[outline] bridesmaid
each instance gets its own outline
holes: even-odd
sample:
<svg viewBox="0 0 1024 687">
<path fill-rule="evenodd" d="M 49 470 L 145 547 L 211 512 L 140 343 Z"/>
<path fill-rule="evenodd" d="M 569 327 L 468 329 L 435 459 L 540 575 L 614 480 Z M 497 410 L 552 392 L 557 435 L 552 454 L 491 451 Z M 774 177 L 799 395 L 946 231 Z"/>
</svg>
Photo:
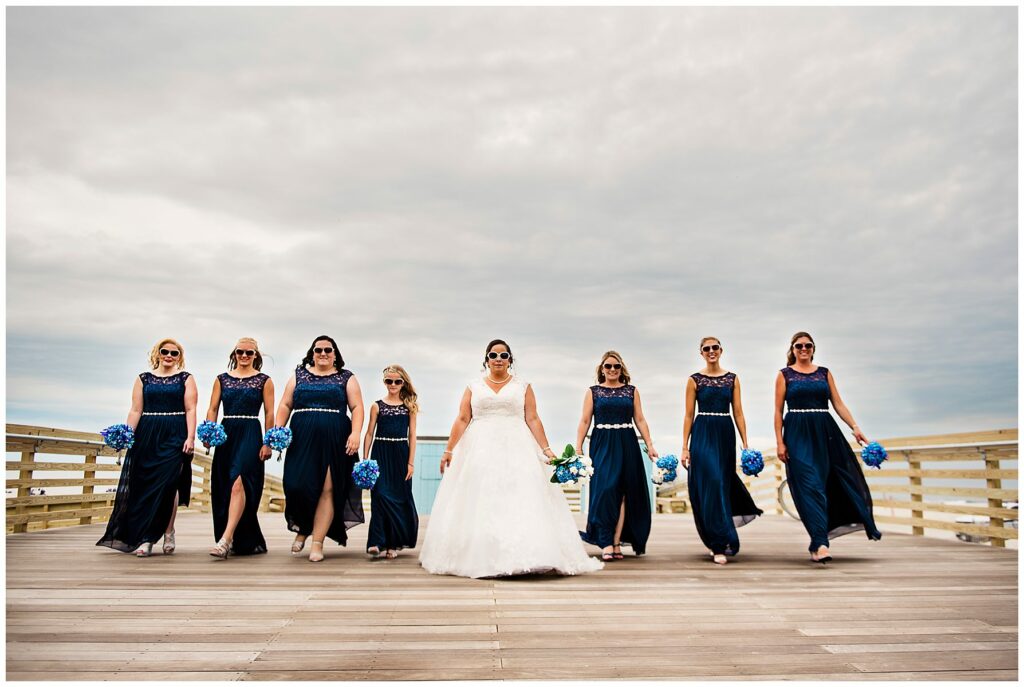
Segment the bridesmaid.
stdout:
<svg viewBox="0 0 1024 687">
<path fill-rule="evenodd" d="M 823 563 L 830 562 L 829 539 L 863 529 L 870 540 L 882 538 L 873 520 L 871 496 L 863 473 L 851 448 L 828 409 L 829 400 L 839 417 L 851 428 L 856 440 L 862 444 L 869 443 L 840 397 L 833 375 L 827 368 L 813 365 L 815 344 L 809 333 L 797 332 L 792 338 L 787 358 L 788 365 L 777 375 L 775 401 L 775 425 L 778 458 L 786 464 L 788 484 L 796 507 L 810 538 L 811 560 Z M 784 404 L 788 410 L 783 418 Z"/>
<path fill-rule="evenodd" d="M 289 530 L 298 533 L 290 550 L 295 554 L 301 552 L 309 535 L 313 537 L 309 558 L 311 562 L 322 562 L 324 537 L 329 537 L 342 545 L 347 544 L 347 530 L 364 521 L 361 490 L 354 483 L 351 473 L 357 458 L 363 415 L 361 390 L 352 372 L 344 368 L 344 361 L 333 338 L 319 335 L 314 341 L 287 384 L 276 414 L 276 426 L 284 426 L 290 419 L 293 439 L 286 458 L 283 478 L 286 500 L 285 515 Z"/>
<path fill-rule="evenodd" d="M 637 557 L 644 554 L 651 527 L 651 506 L 647 478 L 642 462 L 643 458 L 634 427 L 638 428 L 653 462 L 658 459 L 643 412 L 638 390 L 629 384 L 630 376 L 620 354 L 615 351 L 607 351 L 596 368 L 597 385 L 591 386 L 585 394 L 581 419 L 578 426 L 576 452 L 582 454 L 582 446 L 593 419 L 595 423 L 589 446 L 594 472 L 589 485 L 589 506 L 586 532 L 579 533 L 584 541 L 602 548 L 602 561 L 622 560 L 621 544 L 629 543 Z"/>
<path fill-rule="evenodd" d="M 742 409 L 739 378 L 733 373 L 723 370 L 720 365 L 722 350 L 721 343 L 716 337 L 704 337 L 700 343 L 700 350 L 707 366 L 687 379 L 681 462 L 688 471 L 688 491 L 699 536 L 711 553 L 716 564 L 727 564 L 727 556 L 737 555 L 740 546 L 736 528 L 749 523 L 763 513 L 756 506 L 736 472 L 736 444 L 733 423 L 740 436 L 742 449 L 748 448 L 745 420 Z M 699 403 L 699 412 L 695 417 L 695 408 Z"/>
<path fill-rule="evenodd" d="M 152 372 L 142 372 L 134 383 L 132 405 L 126 423 L 135 430 L 135 442 L 124 458 L 112 512 L 104 534 L 97 544 L 142 557 L 150 556 L 154 544 L 163 536 L 163 553 L 171 554 L 175 551 L 174 523 L 177 507 L 189 505 L 192 480 L 191 466 L 196 425 L 197 386 L 190 373 L 183 370 L 185 363 L 184 349 L 176 340 L 168 338 L 159 341 L 152 349 L 149 356 Z"/>
<path fill-rule="evenodd" d="M 416 435 L 417 394 L 406 371 L 399 365 L 392 364 L 383 369 L 383 381 L 388 392 L 386 400 L 379 400 L 371 406 L 368 426 L 364 442 L 364 454 L 379 462 L 380 475 L 371 492 L 371 515 L 367 544 L 367 553 L 376 558 L 384 551 L 387 559 L 396 559 L 398 549 L 416 547 L 419 521 L 412 491 Z"/>
<path fill-rule="evenodd" d="M 263 445 L 259 413 L 262 405 L 265 426 L 271 426 L 274 409 L 274 387 L 270 377 L 261 372 L 263 359 L 255 339 L 244 337 L 239 340 L 229 357 L 228 371 L 219 375 L 215 380 L 206 420 L 217 421 L 220 404 L 224 405 L 223 425 L 227 435 L 227 441 L 215 449 L 212 467 L 211 495 L 216 545 L 210 549 L 210 555 L 224 559 L 230 554 L 244 555 L 266 553 L 267 546 L 258 521 L 258 512 L 264 484 L 264 463 L 271 455 L 270 447 Z"/>
</svg>

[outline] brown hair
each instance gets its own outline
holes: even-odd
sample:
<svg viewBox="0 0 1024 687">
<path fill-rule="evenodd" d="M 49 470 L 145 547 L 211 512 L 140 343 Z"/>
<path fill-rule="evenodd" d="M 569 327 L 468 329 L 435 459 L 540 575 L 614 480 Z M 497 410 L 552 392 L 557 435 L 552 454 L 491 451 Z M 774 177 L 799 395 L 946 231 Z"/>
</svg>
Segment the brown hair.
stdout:
<svg viewBox="0 0 1024 687">
<path fill-rule="evenodd" d="M 498 339 L 494 339 L 486 347 L 484 356 L 483 365 L 486 370 L 488 360 L 487 356 L 496 345 L 503 345 L 509 354 L 508 364 L 511 368 L 514 362 L 514 357 L 510 347 L 504 340 Z"/>
<path fill-rule="evenodd" d="M 395 364 L 390 364 L 382 370 L 382 374 L 394 373 L 399 375 L 403 379 L 403 384 L 400 388 L 399 393 L 400 398 L 411 414 L 418 413 L 419 408 L 417 400 L 418 396 L 416 391 L 407 372 L 401 365 Z"/>
<path fill-rule="evenodd" d="M 177 369 L 182 370 L 185 365 L 185 351 L 181 344 L 173 338 L 164 338 L 154 345 L 149 354 L 149 360 L 151 365 L 151 369 L 158 369 L 160 366 L 160 357 L 159 350 L 166 344 L 170 344 L 176 346 L 180 353 L 177 362 Z"/>
<path fill-rule="evenodd" d="M 235 351 L 240 343 L 246 342 L 251 344 L 255 352 L 253 363 L 253 367 L 258 371 L 262 369 L 263 359 L 257 341 L 251 337 L 241 337 L 236 343 L 235 347 L 231 351 L 229 355 L 228 370 L 236 369 L 237 365 L 237 361 Z"/>
<path fill-rule="evenodd" d="M 627 368 L 620 354 L 612 349 L 603 354 L 596 368 L 596 377 L 599 384 L 605 382 L 605 376 L 603 370 L 603 365 L 605 360 L 610 357 L 616 359 L 621 365 L 620 380 L 624 384 L 628 384 L 631 378 Z"/>
<path fill-rule="evenodd" d="M 793 335 L 787 354 L 787 365 L 793 365 L 796 361 L 796 357 L 793 351 L 793 344 L 800 338 L 809 338 L 813 345 L 814 341 L 810 334 L 806 332 L 800 331 Z M 811 359 L 813 362 L 814 354 L 814 350 L 812 347 Z"/>
<path fill-rule="evenodd" d="M 334 349 L 334 366 L 337 372 L 341 372 L 345 363 L 339 348 L 336 342 L 332 337 L 326 335 L 322 335 L 315 338 L 311 344 L 305 356 L 301 361 L 301 365 L 311 367 L 315 367 L 314 356 L 314 350 L 316 342 L 321 341 L 329 341 Z"/>
<path fill-rule="evenodd" d="M 721 341 L 717 337 L 711 336 L 707 336 L 702 338 L 699 344 L 698 349 L 702 349 L 705 342 L 710 340 L 714 340 L 721 348 L 722 344 Z"/>
</svg>

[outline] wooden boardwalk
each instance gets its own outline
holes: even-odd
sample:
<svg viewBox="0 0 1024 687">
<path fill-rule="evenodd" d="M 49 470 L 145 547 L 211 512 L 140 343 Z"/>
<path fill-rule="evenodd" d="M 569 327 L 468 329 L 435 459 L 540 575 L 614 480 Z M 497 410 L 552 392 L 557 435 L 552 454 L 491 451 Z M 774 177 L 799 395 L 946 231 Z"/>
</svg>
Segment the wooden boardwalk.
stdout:
<svg viewBox="0 0 1024 687">
<path fill-rule="evenodd" d="M 141 559 L 92 546 L 104 525 L 87 525 L 7 536 L 7 679 L 16 680 L 189 679 L 220 680 L 656 679 L 1013 680 L 1017 678 L 1017 551 L 896 534 L 874 543 L 855 533 L 834 542 L 836 562 L 827 567 L 807 561 L 802 526 L 783 516 L 767 516 L 741 530 L 743 550 L 737 561 L 721 569 L 707 560 L 688 515 L 656 514 L 648 556 L 608 564 L 603 572 L 582 576 L 475 580 L 427 575 L 409 551 L 396 561 L 370 561 L 362 554 L 367 527 L 356 527 L 348 549 L 328 546 L 326 561 L 315 565 L 286 553 L 291 538 L 280 514 L 260 514 L 271 554 L 219 561 L 205 554 L 213 539 L 209 514 L 181 513 L 178 522 L 178 554 Z"/>
</svg>

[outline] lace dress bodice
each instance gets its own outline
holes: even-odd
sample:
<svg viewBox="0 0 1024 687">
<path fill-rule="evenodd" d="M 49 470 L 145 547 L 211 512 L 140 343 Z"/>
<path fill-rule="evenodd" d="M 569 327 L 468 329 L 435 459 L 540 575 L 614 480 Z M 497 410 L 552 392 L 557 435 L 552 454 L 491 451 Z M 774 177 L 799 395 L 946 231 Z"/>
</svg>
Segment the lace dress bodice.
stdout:
<svg viewBox="0 0 1024 687">
<path fill-rule="evenodd" d="M 627 424 L 633 422 L 634 412 L 634 399 L 635 387 L 627 384 L 620 387 L 612 388 L 596 385 L 590 387 L 593 397 L 593 411 L 595 424 Z"/>
<path fill-rule="evenodd" d="M 243 378 L 233 377 L 227 373 L 221 373 L 218 377 L 221 387 L 221 397 L 225 416 L 258 416 L 263 402 L 263 389 L 269 377 L 265 374 L 259 373 L 251 377 Z"/>
<path fill-rule="evenodd" d="M 293 410 L 315 408 L 339 410 L 343 413 L 347 411 L 347 382 L 353 373 L 347 369 L 324 376 L 315 375 L 300 365 L 295 371 L 296 383 L 293 392 Z"/>
<path fill-rule="evenodd" d="M 410 416 L 409 409 L 404 405 L 390 405 L 381 400 L 377 400 L 378 412 L 374 436 L 382 438 L 408 438 L 410 423 Z"/>
<path fill-rule="evenodd" d="M 813 373 L 800 373 L 789 367 L 783 368 L 781 371 L 786 382 L 785 400 L 788 410 L 817 409 L 829 409 L 830 391 L 828 380 L 828 369 L 820 365 Z"/>
<path fill-rule="evenodd" d="M 163 378 L 148 372 L 143 372 L 139 376 L 143 384 L 143 413 L 180 413 L 185 411 L 185 405 L 184 401 L 186 380 L 191 376 L 189 372 L 183 371 Z"/>
<path fill-rule="evenodd" d="M 471 402 L 473 421 L 518 419 L 525 422 L 525 395 L 528 384 L 515 378 L 508 382 L 497 392 L 493 391 L 482 378 L 468 384 L 472 394 Z"/>
<path fill-rule="evenodd" d="M 730 411 L 736 374 L 729 372 L 722 375 L 713 377 L 699 373 L 695 373 L 690 376 L 696 383 L 696 397 L 698 412 L 711 413 L 726 413 Z"/>
</svg>

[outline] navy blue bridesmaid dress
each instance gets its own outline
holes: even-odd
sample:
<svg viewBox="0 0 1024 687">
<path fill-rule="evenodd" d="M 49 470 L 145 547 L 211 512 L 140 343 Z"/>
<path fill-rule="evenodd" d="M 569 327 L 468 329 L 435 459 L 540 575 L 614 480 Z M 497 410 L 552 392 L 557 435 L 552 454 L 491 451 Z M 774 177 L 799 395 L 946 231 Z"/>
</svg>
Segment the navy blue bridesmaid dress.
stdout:
<svg viewBox="0 0 1024 687">
<path fill-rule="evenodd" d="M 688 491 L 697 531 L 704 545 L 715 554 L 736 555 L 740 547 L 737 528 L 749 523 L 763 512 L 756 506 L 736 471 L 736 440 L 734 424 L 730 411 L 736 375 L 730 372 L 714 378 L 697 372 L 691 376 L 696 385 L 696 398 L 698 413 L 691 428 L 689 444 L 690 462 L 688 473 Z"/>
<path fill-rule="evenodd" d="M 366 548 L 375 546 L 381 551 L 416 547 L 419 521 L 412 490 L 412 480 L 406 480 L 410 454 L 409 436 L 410 420 L 409 409 L 404 405 L 389 405 L 378 399 L 378 413 L 370 457 L 378 462 L 380 471 L 378 479 L 371 491 L 371 515 Z"/>
<path fill-rule="evenodd" d="M 226 373 L 218 375 L 224 412 L 222 421 L 227 437 L 226 442 L 213 450 L 211 494 L 215 541 L 219 541 L 226 528 L 233 483 L 240 477 L 245 494 L 245 507 L 233 535 L 232 554 L 239 555 L 267 553 L 267 546 L 258 521 L 258 511 L 264 485 L 265 466 L 258 456 L 263 443 L 260 414 L 263 403 L 263 389 L 269 377 L 262 373 L 246 378 L 236 378 Z"/>
<path fill-rule="evenodd" d="M 783 424 L 783 438 L 789 458 L 786 468 L 788 483 L 796 508 L 810 537 L 809 550 L 813 553 L 821 546 L 829 546 L 829 539 L 860 530 L 864 531 L 870 540 L 882 538 L 873 520 L 871 495 L 856 456 L 829 411 L 830 392 L 827 368 L 819 366 L 813 373 L 800 373 L 789 367 L 781 369 L 786 385 L 785 398 L 787 409 Z"/>
<path fill-rule="evenodd" d="M 347 542 L 347 530 L 364 521 L 361 492 L 352 479 L 351 473 L 358 456 L 345 454 L 345 446 L 352 427 L 348 413 L 346 384 L 353 373 L 347 369 L 327 375 L 315 375 L 300 365 L 295 371 L 296 381 L 293 391 L 293 409 L 289 425 L 294 435 L 286 456 L 283 477 L 283 484 L 286 500 L 285 515 L 289 531 L 306 536 L 312 533 L 315 512 L 329 469 L 331 475 L 334 516 L 326 536 L 344 546 Z"/>
<path fill-rule="evenodd" d="M 188 434 L 185 410 L 185 385 L 190 373 L 181 372 L 164 378 L 145 371 L 139 375 L 143 385 L 143 411 L 135 430 L 135 441 L 124 457 L 113 509 L 104 534 L 96 544 L 131 553 L 145 543 L 156 544 L 163 535 L 170 521 L 175 494 L 179 495 L 178 506 L 189 505 L 192 480 L 191 466 L 192 456 L 181 451 Z"/>
<path fill-rule="evenodd" d="M 583 541 L 603 548 L 614 545 L 614 535 L 619 518 L 621 503 L 625 498 L 625 515 L 620 542 L 631 546 L 636 555 L 644 554 L 651 527 L 651 504 L 642 454 L 633 423 L 635 386 L 627 385 L 611 388 L 598 385 L 592 386 L 594 427 L 590 437 L 589 454 L 593 462 L 594 474 L 589 483 L 588 515 L 586 531 L 580 533 Z"/>
</svg>

